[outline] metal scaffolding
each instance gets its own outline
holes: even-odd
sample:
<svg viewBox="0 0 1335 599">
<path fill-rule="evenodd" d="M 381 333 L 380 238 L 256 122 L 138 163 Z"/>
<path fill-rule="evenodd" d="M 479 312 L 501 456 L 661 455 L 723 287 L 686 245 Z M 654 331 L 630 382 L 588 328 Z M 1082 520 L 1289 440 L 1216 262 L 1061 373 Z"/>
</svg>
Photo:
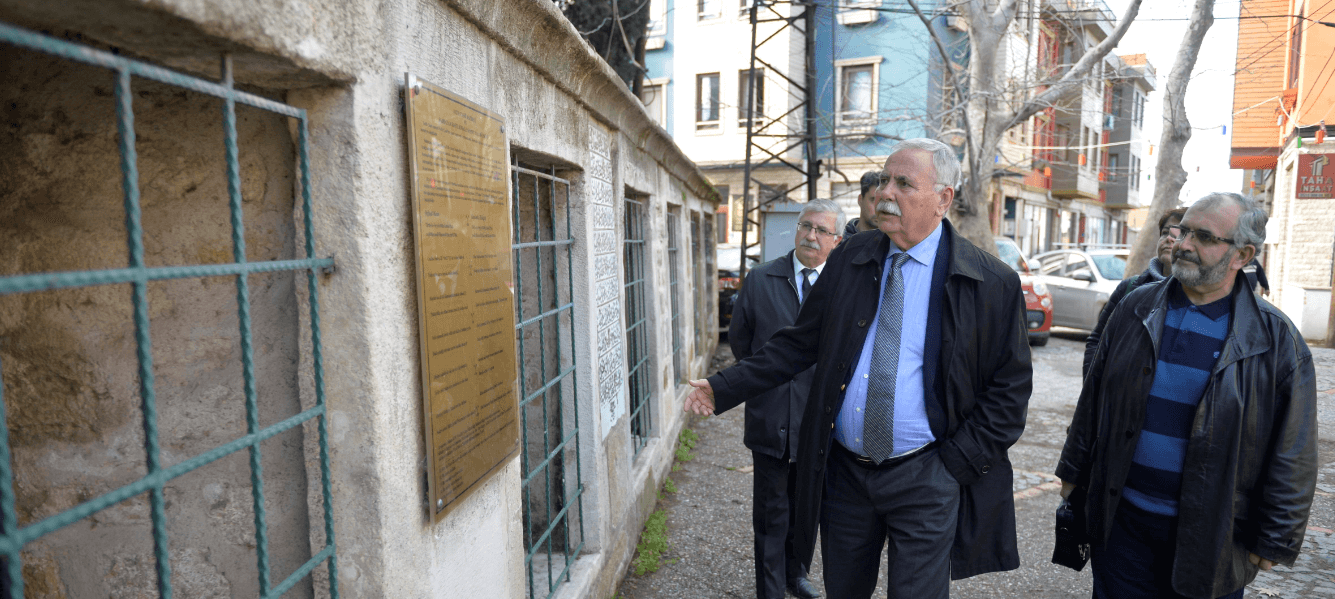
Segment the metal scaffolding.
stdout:
<svg viewBox="0 0 1335 599">
<path fill-rule="evenodd" d="M 756 216 L 762 206 L 787 197 L 791 190 L 755 181 L 761 189 L 777 189 L 766 198 L 753 197 L 752 189 L 753 175 L 757 169 L 774 163 L 793 169 L 805 177 L 808 200 L 816 197 L 816 184 L 819 177 L 820 162 L 817 158 L 814 94 L 815 87 L 814 42 L 817 0 L 800 1 L 782 0 L 752 0 L 749 10 L 751 30 L 750 57 L 745 103 L 747 133 L 743 176 L 742 253 L 739 268 L 739 277 L 745 278 L 749 249 L 760 244 L 759 234 L 753 242 L 749 235 L 752 225 L 758 229 L 760 224 Z M 798 99 L 787 111 L 773 119 L 766 119 L 756 114 L 757 64 L 789 83 L 791 95 L 796 95 Z M 764 46 L 788 39 L 783 34 L 791 29 L 800 35 L 803 49 L 803 68 L 801 73 L 791 74 L 757 56 Z M 761 25 L 778 22 L 778 28 L 760 39 Z M 790 122 L 794 114 L 801 114 L 801 125 L 795 128 L 783 128 L 782 123 Z M 785 156 L 798 147 L 802 148 L 802 158 L 796 162 Z M 764 156 L 756 162 L 756 151 Z"/>
</svg>

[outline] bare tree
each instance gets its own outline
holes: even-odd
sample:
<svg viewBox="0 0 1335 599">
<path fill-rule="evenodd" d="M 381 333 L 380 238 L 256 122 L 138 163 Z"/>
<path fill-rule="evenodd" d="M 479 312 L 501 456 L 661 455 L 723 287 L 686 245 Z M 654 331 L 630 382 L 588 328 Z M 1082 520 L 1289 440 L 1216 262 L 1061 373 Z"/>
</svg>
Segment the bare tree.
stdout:
<svg viewBox="0 0 1335 599">
<path fill-rule="evenodd" d="M 648 0 L 562 0 L 559 4 L 568 20 L 576 27 L 584 38 L 613 68 L 631 90 L 638 96 L 646 69 L 643 65 L 649 19 Z"/>
<path fill-rule="evenodd" d="M 1055 104 L 1078 86 L 1120 41 L 1138 13 L 1141 0 L 1132 0 L 1111 34 L 1094 47 L 1089 49 L 1064 73 L 1054 81 L 1040 83 L 1047 88 L 1011 108 L 1003 103 L 1005 82 L 997 75 L 1003 55 L 1003 38 L 1017 14 L 1017 0 L 964 0 L 952 5 L 967 21 L 970 50 L 968 69 L 963 82 L 944 43 L 931 26 L 931 19 L 920 9 L 916 0 L 907 0 L 931 35 L 942 62 L 947 85 L 955 91 L 954 102 L 946 107 L 957 115 L 965 136 L 965 180 L 956 197 L 951 220 L 965 237 L 980 247 L 995 252 L 989 217 L 991 200 L 988 191 L 996 167 L 992 158 L 998 154 L 1005 132 Z"/>
<path fill-rule="evenodd" d="M 1205 35 L 1213 22 L 1214 0 L 1196 0 L 1187 32 L 1183 38 L 1165 88 L 1160 153 L 1155 172 L 1155 192 L 1141 234 L 1137 238 L 1129 258 L 1126 272 L 1128 276 L 1143 270 L 1155 252 L 1158 234 L 1146 234 L 1151 223 L 1155 223 L 1168 211 L 1177 206 L 1180 192 L 1187 179 L 1187 173 L 1182 166 L 1182 153 L 1193 132 L 1184 107 L 1186 90 Z"/>
</svg>

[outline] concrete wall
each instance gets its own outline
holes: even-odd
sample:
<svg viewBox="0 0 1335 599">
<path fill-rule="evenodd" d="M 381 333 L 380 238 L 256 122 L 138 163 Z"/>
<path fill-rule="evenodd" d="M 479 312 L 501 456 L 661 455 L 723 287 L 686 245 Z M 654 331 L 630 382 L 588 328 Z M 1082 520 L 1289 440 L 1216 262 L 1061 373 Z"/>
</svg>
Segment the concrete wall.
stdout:
<svg viewBox="0 0 1335 599">
<path fill-rule="evenodd" d="M 459 0 L 188 2 L 0 0 L 0 20 L 85 41 L 207 77 L 217 77 L 219 52 L 233 53 L 238 83 L 308 111 L 317 255 L 337 258 L 337 273 L 320 278 L 321 312 L 340 592 L 347 597 L 523 597 L 527 592 L 521 463 L 511 461 L 437 525 L 427 517 L 412 229 L 402 90 L 404 72 L 411 72 L 505 116 L 514 156 L 562 169 L 573 214 L 575 383 L 579 435 L 568 458 L 579 456 L 584 549 L 558 596 L 608 596 L 615 589 L 671 460 L 686 386 L 673 375 L 666 228 L 672 204 L 681 230 L 681 332 L 686 378 L 702 375 L 717 337 L 712 239 L 696 255 L 691 248 L 691 214 L 712 218 L 716 199 L 706 180 L 547 0 Z M 0 348 L 23 518 L 37 519 L 140 476 L 142 456 L 127 288 L 123 285 L 0 298 Z M 34 60 L 0 47 L 8 121 L 5 147 L 19 148 L 0 179 L 0 274 L 119 267 L 125 251 L 108 72 L 47 59 Z M 218 102 L 136 80 L 149 264 L 185 264 L 230 261 Z M 170 463 L 241 435 L 234 282 L 221 278 L 149 286 L 165 451 Z M 168 485 L 169 523 L 174 568 L 183 596 L 252 596 L 256 594 L 247 459 L 235 455 Z M 145 502 L 133 499 L 30 546 L 26 578 L 53 596 L 130 596 L 154 584 Z M 310 345 L 303 276 L 251 276 L 263 424 L 312 404 Z M 303 241 L 293 226 L 293 136 L 286 120 L 245 111 L 240 124 L 250 260 L 290 257 Z M 644 448 L 634 455 L 626 409 L 602 409 L 626 398 L 620 222 L 628 189 L 647 198 L 652 429 Z M 279 579 L 323 542 L 314 447 L 313 424 L 265 442 L 266 490 Z M 320 594 L 327 573 L 320 568 L 299 594 Z M 545 595 L 545 572 L 534 572 L 539 595 Z"/>
<path fill-rule="evenodd" d="M 143 476 L 145 452 L 129 285 L 115 285 L 0 297 L 0 346 L 21 526 L 33 523 Z M 105 70 L 6 47 L 0 51 L 0 90 L 8 124 L 0 135 L 7 152 L 0 187 L 0 274 L 124 268 L 127 251 L 111 77 Z M 163 463 L 170 465 L 246 434 L 236 283 L 226 277 L 152 283 L 148 288 L 159 436 Z M 151 266 L 232 262 L 220 103 L 180 89 L 141 81 L 134 87 L 146 262 Z M 174 481 L 164 489 L 179 592 L 190 597 L 258 594 L 249 461 L 239 452 Z M 140 495 L 28 546 L 24 571 L 40 597 L 134 596 L 154 590 L 153 552 L 147 495 Z M 250 261 L 294 258 L 292 141 L 282 119 L 256 110 L 241 110 L 238 122 L 247 254 Z M 261 426 L 299 413 L 295 276 L 284 273 L 255 276 L 249 281 Z M 309 558 L 306 475 L 300 430 L 290 430 L 262 444 L 269 540 L 275 572 L 289 572 Z M 296 596 L 310 596 L 308 584 Z"/>
<path fill-rule="evenodd" d="M 1303 152 L 1335 152 L 1335 141 L 1322 144 L 1306 144 L 1300 149 L 1292 142 L 1281 154 L 1276 172 L 1275 201 L 1267 227 L 1266 258 L 1267 274 L 1272 290 L 1269 300 L 1282 309 L 1299 328 L 1306 339 L 1323 341 L 1327 335 L 1327 317 L 1329 313 L 1333 253 L 1335 249 L 1335 231 L 1331 225 L 1335 218 L 1335 199 L 1296 199 L 1296 176 L 1298 156 Z"/>
</svg>

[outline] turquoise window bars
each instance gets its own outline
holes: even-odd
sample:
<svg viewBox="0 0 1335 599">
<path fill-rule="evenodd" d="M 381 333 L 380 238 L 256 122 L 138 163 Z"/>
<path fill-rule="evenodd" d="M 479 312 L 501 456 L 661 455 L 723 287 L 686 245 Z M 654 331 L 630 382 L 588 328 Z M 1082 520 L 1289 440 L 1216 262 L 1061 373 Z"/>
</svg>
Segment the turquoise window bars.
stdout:
<svg viewBox="0 0 1335 599">
<path fill-rule="evenodd" d="M 173 588 L 163 487 L 172 480 L 238 451 L 248 450 L 254 511 L 255 538 L 260 597 L 279 597 L 327 562 L 331 597 L 338 595 L 319 316 L 317 271 L 332 272 L 333 258 L 315 258 L 310 186 L 308 118 L 304 110 L 234 89 L 231 56 L 222 57 L 222 82 L 207 81 L 113 54 L 0 23 L 0 42 L 81 63 L 111 69 L 116 73 L 115 102 L 129 260 L 127 268 L 89 271 L 28 274 L 0 277 L 0 295 L 99 285 L 131 284 L 147 474 L 135 481 L 57 514 L 19 528 L 8 429 L 0 425 L 0 555 L 4 560 L 5 595 L 10 599 L 24 597 L 21 555 L 25 545 L 105 509 L 148 492 L 159 596 L 170 599 Z M 224 264 L 146 267 L 131 89 L 134 76 L 221 98 L 232 239 L 233 262 Z M 247 429 L 244 436 L 170 466 L 162 466 L 155 395 L 148 294 L 148 282 L 214 276 L 235 276 Z M 246 258 L 235 110 L 238 103 L 295 119 L 298 125 L 299 171 L 306 259 L 249 262 Z M 259 427 L 248 279 L 249 274 L 305 270 L 308 290 L 315 400 L 315 406 L 267 427 Z M 261 442 L 313 419 L 317 421 L 324 522 L 324 547 L 280 582 L 272 581 L 261 465 Z M 3 381 L 0 381 L 0 420 L 4 417 Z"/>
</svg>

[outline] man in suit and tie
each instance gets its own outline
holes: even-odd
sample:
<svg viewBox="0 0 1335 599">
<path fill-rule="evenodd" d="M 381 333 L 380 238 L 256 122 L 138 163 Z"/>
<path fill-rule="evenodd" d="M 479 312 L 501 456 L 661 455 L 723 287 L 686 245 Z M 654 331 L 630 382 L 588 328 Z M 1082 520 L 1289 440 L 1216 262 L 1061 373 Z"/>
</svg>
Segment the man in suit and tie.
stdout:
<svg viewBox="0 0 1335 599">
<path fill-rule="evenodd" d="M 869 597 L 876 587 L 882 549 L 888 547 L 889 598 L 948 598 L 950 580 L 1018 567 L 1011 465 L 1006 452 L 1023 432 L 1032 374 L 1020 282 L 1014 270 L 959 235 L 944 217 L 953 203 L 961 170 L 953 148 L 932 139 L 911 139 L 892 148 L 878 186 L 877 235 L 858 234 L 834 249 L 793 326 L 778 332 L 756 354 L 705 380 L 695 380 L 684 409 L 703 414 L 725 410 L 783 383 L 814 364 L 816 368 L 799 434 L 795 548 L 810 552 L 819 522 L 826 595 L 838 599 Z"/>
<path fill-rule="evenodd" d="M 753 453 L 753 526 L 755 537 L 756 586 L 758 599 L 783 599 L 786 586 L 797 598 L 810 599 L 821 595 L 806 578 L 810 559 L 800 560 L 793 544 L 795 507 L 796 460 L 799 428 L 814 370 L 808 367 L 790 381 L 746 400 L 744 443 Z M 795 323 L 801 303 L 808 297 L 831 251 L 840 243 L 845 217 L 841 208 L 830 200 L 816 199 L 806 203 L 795 226 L 794 251 L 750 270 L 737 297 L 728 333 L 732 352 L 739 361 L 751 356 L 778 331 Z"/>
</svg>

